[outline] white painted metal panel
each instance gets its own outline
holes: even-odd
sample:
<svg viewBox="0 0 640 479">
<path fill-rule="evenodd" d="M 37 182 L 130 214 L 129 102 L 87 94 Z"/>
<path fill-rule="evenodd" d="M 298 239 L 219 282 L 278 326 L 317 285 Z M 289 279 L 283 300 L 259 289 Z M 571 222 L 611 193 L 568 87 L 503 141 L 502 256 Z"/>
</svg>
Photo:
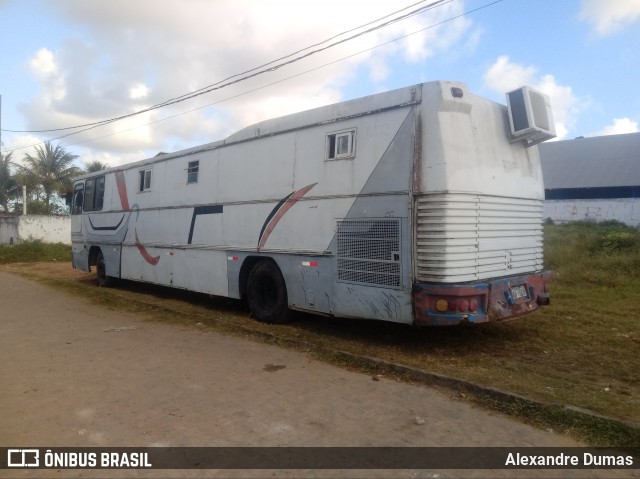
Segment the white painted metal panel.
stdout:
<svg viewBox="0 0 640 479">
<path fill-rule="evenodd" d="M 544 193 L 537 147 L 526 148 L 520 143 L 510 144 L 508 136 L 509 129 L 506 106 L 485 99 L 472 94 L 464 83 L 444 82 L 434 82 L 423 85 L 423 101 L 421 105 L 422 127 L 422 162 L 420 174 L 414 181 L 416 193 L 453 192 L 464 192 L 518 198 L 529 198 L 544 199 Z M 452 87 L 460 88 L 464 93 L 461 98 L 453 98 L 450 91 Z"/>
<path fill-rule="evenodd" d="M 416 278 L 421 281 L 440 281 L 449 283 L 478 280 L 542 270 L 542 201 L 517 198 L 496 197 L 484 195 L 446 193 L 420 196 L 416 201 Z"/>
</svg>

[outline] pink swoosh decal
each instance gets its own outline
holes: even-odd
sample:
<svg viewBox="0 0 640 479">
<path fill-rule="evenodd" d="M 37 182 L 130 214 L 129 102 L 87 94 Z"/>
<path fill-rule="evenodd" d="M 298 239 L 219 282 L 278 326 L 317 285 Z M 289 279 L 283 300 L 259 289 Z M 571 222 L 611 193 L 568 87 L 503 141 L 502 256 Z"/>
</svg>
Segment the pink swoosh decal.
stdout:
<svg viewBox="0 0 640 479">
<path fill-rule="evenodd" d="M 160 256 L 153 257 L 146 249 L 139 240 L 137 233 L 135 230 L 135 237 L 136 241 L 135 243 L 140 253 L 145 260 L 150 264 L 154 266 L 157 265 L 160 259 Z"/>
<path fill-rule="evenodd" d="M 116 171 L 115 175 L 117 186 L 117 188 L 123 211 L 129 211 L 130 209 L 128 201 L 128 197 L 127 193 L 126 184 L 123 171 Z"/>
<path fill-rule="evenodd" d="M 125 179 L 123 171 L 116 171 L 115 176 L 118 193 L 123 211 L 131 212 L 131 209 L 128 201 L 128 197 Z M 136 230 L 134 230 L 135 238 L 135 244 L 143 258 L 150 264 L 154 266 L 158 264 L 160 256 L 155 257 L 151 255 L 140 241 Z M 135 204 L 134 207 L 138 207 Z"/>
<path fill-rule="evenodd" d="M 258 249 L 259 250 L 263 247 L 271 233 L 278 223 L 290 208 L 298 201 L 318 183 L 314 183 L 295 192 L 281 207 L 268 224 L 259 242 Z"/>
</svg>

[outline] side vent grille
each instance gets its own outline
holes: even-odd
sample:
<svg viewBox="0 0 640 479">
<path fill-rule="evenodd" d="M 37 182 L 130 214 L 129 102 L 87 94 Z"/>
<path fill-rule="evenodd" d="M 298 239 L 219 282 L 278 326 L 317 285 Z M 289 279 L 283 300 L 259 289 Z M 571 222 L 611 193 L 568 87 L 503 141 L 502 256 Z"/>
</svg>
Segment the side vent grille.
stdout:
<svg viewBox="0 0 640 479">
<path fill-rule="evenodd" d="M 556 133 L 549 98 L 542 93 L 525 86 L 511 92 L 507 93 L 507 100 L 512 142 L 525 140 L 528 147 L 555 137 Z"/>
<path fill-rule="evenodd" d="M 400 260 L 400 222 L 396 219 L 377 219 L 373 220 L 342 220 L 337 222 L 337 271 L 338 281 L 397 288 L 401 287 Z"/>
</svg>

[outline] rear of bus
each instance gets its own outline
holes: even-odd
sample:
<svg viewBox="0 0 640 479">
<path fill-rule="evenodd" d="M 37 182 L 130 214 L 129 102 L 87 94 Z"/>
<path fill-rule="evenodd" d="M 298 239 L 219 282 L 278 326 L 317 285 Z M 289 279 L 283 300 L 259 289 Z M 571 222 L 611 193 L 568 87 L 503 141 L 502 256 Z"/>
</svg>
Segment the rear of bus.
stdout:
<svg viewBox="0 0 640 479">
<path fill-rule="evenodd" d="M 418 325 L 453 325 L 465 321 L 477 323 L 511 318 L 535 311 L 549 302 L 548 282 L 551 274 L 543 269 L 543 212 L 544 186 L 536 144 L 556 135 L 548 99 L 540 93 L 526 87 L 507 94 L 508 107 L 471 94 L 465 84 L 452 82 L 424 83 L 414 157 L 413 290 L 414 323 Z"/>
</svg>

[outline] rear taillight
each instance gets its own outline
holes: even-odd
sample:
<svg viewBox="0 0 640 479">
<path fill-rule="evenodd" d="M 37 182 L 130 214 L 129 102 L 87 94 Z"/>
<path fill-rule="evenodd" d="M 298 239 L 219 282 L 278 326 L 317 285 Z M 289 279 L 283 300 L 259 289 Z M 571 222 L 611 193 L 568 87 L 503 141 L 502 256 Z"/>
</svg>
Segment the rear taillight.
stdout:
<svg viewBox="0 0 640 479">
<path fill-rule="evenodd" d="M 458 310 L 462 312 L 467 312 L 469 309 L 469 300 L 463 298 L 458 301 Z"/>
<path fill-rule="evenodd" d="M 447 312 L 477 312 L 479 308 L 480 304 L 477 297 L 442 297 L 435 300 L 432 304 L 435 310 L 442 313 Z"/>
<path fill-rule="evenodd" d="M 438 299 L 435 303 L 435 309 L 440 312 L 445 312 L 450 309 L 449 302 L 445 299 Z"/>
</svg>

